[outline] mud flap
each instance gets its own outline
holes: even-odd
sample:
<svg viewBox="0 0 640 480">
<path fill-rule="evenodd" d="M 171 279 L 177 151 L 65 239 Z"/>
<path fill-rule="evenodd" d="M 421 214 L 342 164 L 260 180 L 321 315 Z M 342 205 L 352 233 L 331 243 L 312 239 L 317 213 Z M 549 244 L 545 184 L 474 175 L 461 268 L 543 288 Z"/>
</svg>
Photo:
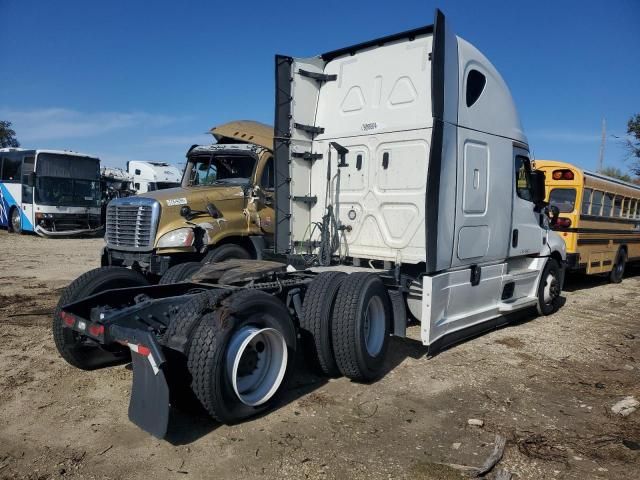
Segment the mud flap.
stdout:
<svg viewBox="0 0 640 480">
<path fill-rule="evenodd" d="M 158 369 L 156 374 L 150 361 L 144 355 L 132 352 L 133 376 L 133 382 L 128 414 L 130 421 L 157 438 L 163 438 L 166 434 L 168 425 L 170 408 L 169 395 L 169 388 L 163 369 Z"/>
</svg>

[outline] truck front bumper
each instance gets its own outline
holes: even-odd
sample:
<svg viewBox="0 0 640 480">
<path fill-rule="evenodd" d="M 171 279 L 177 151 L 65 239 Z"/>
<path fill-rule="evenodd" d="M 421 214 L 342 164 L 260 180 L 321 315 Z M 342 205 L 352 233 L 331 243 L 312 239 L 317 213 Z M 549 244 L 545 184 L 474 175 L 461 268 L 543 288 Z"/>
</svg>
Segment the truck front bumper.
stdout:
<svg viewBox="0 0 640 480">
<path fill-rule="evenodd" d="M 146 273 L 149 273 L 162 276 L 171 265 L 172 256 L 164 255 L 157 255 L 155 251 L 143 252 L 130 252 L 114 250 L 104 247 L 101 258 L 101 266 L 117 266 L 134 267 Z"/>
</svg>

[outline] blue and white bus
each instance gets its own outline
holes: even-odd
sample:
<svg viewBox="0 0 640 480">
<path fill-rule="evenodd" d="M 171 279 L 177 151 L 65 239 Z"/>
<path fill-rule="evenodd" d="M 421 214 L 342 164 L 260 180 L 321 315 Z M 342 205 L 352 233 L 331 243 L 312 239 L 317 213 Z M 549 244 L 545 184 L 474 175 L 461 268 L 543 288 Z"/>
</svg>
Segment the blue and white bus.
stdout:
<svg viewBox="0 0 640 480">
<path fill-rule="evenodd" d="M 99 159 L 90 156 L 68 151 L 44 150 L 32 150 L 13 148 L 0 149 L 0 227 L 5 227 L 11 232 L 20 233 L 30 231 L 43 236 L 64 236 L 92 233 L 101 230 L 101 192 Z"/>
</svg>

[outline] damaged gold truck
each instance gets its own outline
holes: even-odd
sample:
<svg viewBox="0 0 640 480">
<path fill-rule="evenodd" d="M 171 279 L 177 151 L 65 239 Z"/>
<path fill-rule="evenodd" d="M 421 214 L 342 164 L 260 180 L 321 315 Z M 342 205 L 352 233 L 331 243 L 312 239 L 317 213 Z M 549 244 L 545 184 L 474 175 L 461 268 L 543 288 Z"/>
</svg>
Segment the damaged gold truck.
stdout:
<svg viewBox="0 0 640 480">
<path fill-rule="evenodd" d="M 273 207 L 274 183 L 273 146 L 273 128 L 255 121 L 234 121 L 210 129 L 218 143 L 191 147 L 187 154 L 187 162 L 180 187 L 150 192 L 132 197 L 114 199 L 107 208 L 105 243 L 101 261 L 102 266 L 120 266 L 129 267 L 153 279 L 167 274 L 166 280 L 176 281 L 186 277 L 202 261 L 219 261 L 235 258 L 261 258 L 261 252 L 272 243 L 275 218 Z"/>
</svg>

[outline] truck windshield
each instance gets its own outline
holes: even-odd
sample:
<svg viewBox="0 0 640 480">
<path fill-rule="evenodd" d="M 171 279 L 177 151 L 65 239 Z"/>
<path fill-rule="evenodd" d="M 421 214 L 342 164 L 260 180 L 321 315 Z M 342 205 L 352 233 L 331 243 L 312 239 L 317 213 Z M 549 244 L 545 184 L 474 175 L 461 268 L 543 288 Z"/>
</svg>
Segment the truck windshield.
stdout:
<svg viewBox="0 0 640 480">
<path fill-rule="evenodd" d="M 193 186 L 202 185 L 217 185 L 221 184 L 242 185 L 249 183 L 254 170 L 256 159 L 246 155 L 216 155 L 212 156 L 198 156 L 189 159 L 190 168 L 189 185 Z"/>
<path fill-rule="evenodd" d="M 149 182 L 148 187 L 149 191 L 160 190 L 179 187 L 181 183 L 175 182 Z"/>
<path fill-rule="evenodd" d="M 551 190 L 549 200 L 550 205 L 555 206 L 559 209 L 560 212 L 565 213 L 573 212 L 575 206 L 576 194 L 576 190 L 573 188 L 555 188 Z"/>
</svg>

